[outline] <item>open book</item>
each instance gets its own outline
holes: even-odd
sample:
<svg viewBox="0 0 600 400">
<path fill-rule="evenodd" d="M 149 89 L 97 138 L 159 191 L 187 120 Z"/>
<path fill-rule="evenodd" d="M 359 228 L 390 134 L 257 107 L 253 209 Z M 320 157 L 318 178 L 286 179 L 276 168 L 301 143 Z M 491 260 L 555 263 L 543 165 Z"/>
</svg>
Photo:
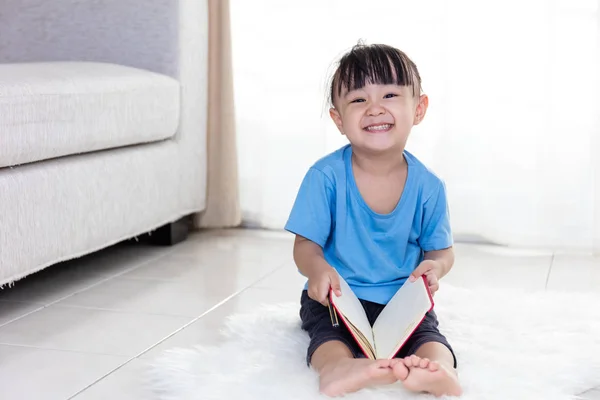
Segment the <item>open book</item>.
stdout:
<svg viewBox="0 0 600 400">
<path fill-rule="evenodd" d="M 338 298 L 331 290 L 329 297 L 333 323 L 339 317 L 348 328 L 366 356 L 371 359 L 393 358 L 423 320 L 428 312 L 433 309 L 434 302 L 428 287 L 425 276 L 413 282 L 406 281 L 380 313 L 372 328 L 368 320 L 361 303 L 345 280 L 340 277 L 341 291 L 342 295 Z"/>
</svg>

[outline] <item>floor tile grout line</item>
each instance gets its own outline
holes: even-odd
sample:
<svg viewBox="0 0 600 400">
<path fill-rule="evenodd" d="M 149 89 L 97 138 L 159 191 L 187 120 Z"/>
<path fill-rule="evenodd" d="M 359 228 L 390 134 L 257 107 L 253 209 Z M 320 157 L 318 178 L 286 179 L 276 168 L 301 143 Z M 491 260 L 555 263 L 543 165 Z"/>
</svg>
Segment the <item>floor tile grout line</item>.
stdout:
<svg viewBox="0 0 600 400">
<path fill-rule="evenodd" d="M 44 305 L 44 303 L 34 302 L 19 300 L 6 300 L 0 299 L 0 304 L 4 303 L 13 304 L 21 304 L 40 305 Z"/>
<path fill-rule="evenodd" d="M 138 359 L 146 353 L 188 327 L 213 311 L 235 297 L 247 290 L 249 287 L 240 290 L 227 297 L 212 307 L 171 333 L 165 337 L 141 352 L 125 361 L 125 362 L 102 376 L 67 399 L 68 400 L 72 400 L 77 396 L 125 366 L 135 360 Z"/>
<path fill-rule="evenodd" d="M 150 316 L 167 317 L 183 319 L 195 318 L 194 316 L 188 315 L 182 315 L 159 313 L 154 313 L 139 311 L 132 311 L 120 309 L 114 309 L 98 307 L 77 305 L 75 304 L 53 304 L 52 306 L 56 307 L 73 309 L 101 311 L 120 314 L 140 315 L 145 316 Z M 45 306 L 40 308 L 46 308 Z"/>
<path fill-rule="evenodd" d="M 120 314 L 140 315 L 147 316 L 152 316 L 167 317 L 183 319 L 195 318 L 194 316 L 186 315 L 167 314 L 161 313 L 152 313 L 140 311 L 131 311 L 119 309 L 114 309 L 98 307 L 77 305 L 75 304 L 66 304 L 60 305 L 54 304 L 54 306 L 64 308 L 78 309 L 83 310 L 90 310 L 101 311 Z"/>
<path fill-rule="evenodd" d="M 275 268 L 264 275 L 260 276 L 256 281 L 244 288 L 236 292 L 215 305 L 204 312 L 199 316 L 195 317 L 180 315 L 176 315 L 155 313 L 137 312 L 103 308 L 72 305 L 62 305 L 59 307 L 93 310 L 111 312 L 123 314 L 131 314 L 178 318 L 182 319 L 193 318 L 191 320 L 165 338 L 162 339 L 136 357 L 138 357 L 148 351 L 160 344 L 175 334 L 176 334 L 198 320 L 228 301 L 232 298 L 251 288 L 255 285 L 271 276 L 280 270 L 286 263 L 285 261 L 278 264 Z M 64 298 L 40 307 L 28 313 L 7 322 L 7 323 L 0 325 L 1 328 L 26 316 L 32 314 L 45 308 L 54 305 L 64 299 Z M 15 344 L 4 343 L 0 343 L 0 345 L 16 346 L 52 350 L 60 350 L 57 349 Z M 145 262 L 131 269 L 135 269 L 144 265 Z M 83 292 L 96 285 L 93 285 L 86 289 L 82 289 Z M 103 353 L 88 353 L 91 354 L 98 354 L 103 355 Z M 151 259 L 146 262 L 150 262 L 156 259 Z M 117 277 L 121 274 L 117 274 L 112 277 Z M 121 357 L 128 357 L 123 355 L 118 355 Z M 106 280 L 104 280 L 97 283 L 102 283 Z M 65 298 L 71 297 L 67 295 Z M 72 350 L 64 350 L 67 351 L 74 351 Z M 79 291 L 73 294 L 81 292 Z"/>
<path fill-rule="evenodd" d="M 256 282 L 255 282 L 250 286 L 253 286 L 265 280 L 270 277 L 276 273 L 288 263 L 288 261 L 282 261 L 278 266 L 273 269 L 273 270 L 259 278 Z"/>
<path fill-rule="evenodd" d="M 122 279 L 133 281 L 137 281 L 160 282 L 169 282 L 176 283 L 182 280 L 181 279 L 165 278 L 152 277 L 142 276 L 123 276 Z M 273 270 L 269 271 L 264 275 L 259 277 L 258 279 L 261 280 L 275 272 L 279 269 L 283 267 L 286 263 L 284 260 L 283 262 L 275 264 L 276 265 Z M 211 265 L 206 265 L 206 267 L 211 267 Z"/>
<path fill-rule="evenodd" d="M 131 357 L 130 355 L 118 354 L 113 354 L 97 352 L 84 351 L 68 349 L 63 349 L 50 347 L 46 347 L 30 345 L 19 344 L 15 344 L 0 342 L 0 346 L 22 348 L 49 351 L 78 354 L 87 355 L 104 356 L 111 357 L 124 358 Z"/>
<path fill-rule="evenodd" d="M 10 324 L 28 316 L 42 310 L 48 306 L 43 304 L 36 308 L 19 316 L 0 324 L 0 329 Z"/>
<path fill-rule="evenodd" d="M 250 288 L 257 283 L 261 282 L 275 273 L 283 267 L 287 261 L 280 261 L 272 270 L 261 276 L 255 281 L 244 288 L 237 291 L 224 299 L 198 316 L 192 319 L 179 328 L 141 352 L 134 356 L 115 355 L 55 349 L 24 345 L 4 344 L 3 345 L 16 347 L 29 348 L 44 350 L 57 351 L 118 357 L 131 357 L 120 365 L 93 382 L 70 397 L 69 399 L 73 398 L 134 360 L 139 358 L 146 353 L 188 327 L 232 299 Z M 122 276 L 138 269 L 150 263 L 173 254 L 179 249 L 175 247 L 167 251 L 156 255 L 118 273 L 107 276 L 100 280 L 48 303 L 39 303 L 21 302 L 40 306 L 33 310 L 1 324 L 0 328 L 26 317 L 45 308 L 52 306 L 69 298 L 103 284 L 111 280 Z M 172 316 L 180 318 L 191 318 L 184 316 Z M 107 311 L 120 312 L 117 310 L 107 310 Z M 163 316 L 163 314 L 151 314 L 154 315 L 159 315 Z M 64 306 L 67 307 L 78 307 L 76 306 Z"/>
<path fill-rule="evenodd" d="M 227 297 L 204 312 L 168 335 L 143 351 L 127 360 L 119 366 L 108 372 L 71 396 L 66 400 L 71 400 L 119 370 L 161 344 L 178 333 L 179 333 L 229 301 L 249 289 L 254 285 L 275 273 L 285 265 L 288 261 L 283 261 L 271 271 L 261 277 L 256 281 L 250 285 L 238 291 Z"/>
<path fill-rule="evenodd" d="M 156 316 L 178 318 L 184 319 L 191 318 L 197 318 L 189 315 L 181 315 L 157 313 L 152 313 L 137 311 L 131 311 L 99 307 L 76 305 L 78 304 L 64 304 L 57 306 L 65 308 L 72 308 L 88 310 L 93 310 L 111 312 L 123 314 L 145 315 L 152 316 Z M 286 262 L 284 261 L 276 266 L 274 269 L 261 276 L 254 282 L 249 285 L 245 288 L 241 289 L 232 296 L 239 294 L 248 289 L 252 288 L 257 284 L 268 278 L 285 266 Z M 143 278 L 123 278 L 126 279 L 147 281 L 145 280 L 154 281 L 168 281 L 170 280 Z M 41 307 L 23 316 L 25 316 L 52 305 L 58 305 L 54 302 L 46 305 L 40 304 Z M 20 319 L 20 316 L 15 319 L 10 321 L 9 323 Z M 1 329 L 6 324 L 0 325 Z M 36 304 L 34 303 L 29 303 L 23 302 L 27 304 Z M 84 288 L 82 291 L 89 290 Z M 117 277 L 121 275 L 116 275 L 113 277 Z M 79 292 L 75 292 L 74 294 L 81 293 Z M 63 299 L 69 298 L 68 296 Z M 94 286 L 90 286 L 91 289 Z M 56 301 L 62 301 L 62 299 Z"/>
<path fill-rule="evenodd" d="M 153 257 L 138 264 L 124 270 L 119 273 L 112 275 L 92 284 L 63 297 L 57 299 L 49 303 L 45 304 L 38 308 L 20 316 L 10 320 L 4 323 L 0 324 L 0 329 L 11 323 L 15 322 L 32 314 L 66 299 L 75 295 L 81 293 L 101 284 L 135 270 L 151 262 L 158 260 L 176 250 L 176 248 L 173 248 L 163 254 L 156 257 Z"/>
<path fill-rule="evenodd" d="M 548 269 L 548 272 L 546 278 L 545 284 L 545 288 L 546 292 L 548 290 L 548 286 L 552 270 L 554 265 L 555 257 L 555 253 L 553 253 L 551 257 L 550 265 Z"/>
</svg>

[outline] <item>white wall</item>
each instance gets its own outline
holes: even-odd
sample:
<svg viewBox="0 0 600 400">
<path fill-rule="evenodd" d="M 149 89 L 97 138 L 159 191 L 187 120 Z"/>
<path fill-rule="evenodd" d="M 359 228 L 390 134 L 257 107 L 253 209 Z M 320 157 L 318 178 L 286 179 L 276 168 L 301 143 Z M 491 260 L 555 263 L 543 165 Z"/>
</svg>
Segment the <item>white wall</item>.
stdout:
<svg viewBox="0 0 600 400">
<path fill-rule="evenodd" d="M 357 0 L 254 1 L 232 0 L 232 15 L 237 119 L 239 138 L 242 205 L 245 219 L 261 226 L 277 229 L 283 227 L 304 172 L 316 159 L 345 143 L 327 116 L 325 83 L 336 58 L 360 39 L 395 45 L 407 52 L 418 64 L 431 105 L 425 122 L 414 130 L 408 147 L 446 179 L 449 191 L 453 227 L 457 236 L 472 235 L 507 245 L 590 249 L 595 244 L 600 250 L 600 166 L 596 155 L 600 147 L 598 136 L 598 29 L 597 0 L 542 0 L 483 2 L 472 0 L 414 2 L 391 0 L 375 0 L 369 3 Z"/>
</svg>

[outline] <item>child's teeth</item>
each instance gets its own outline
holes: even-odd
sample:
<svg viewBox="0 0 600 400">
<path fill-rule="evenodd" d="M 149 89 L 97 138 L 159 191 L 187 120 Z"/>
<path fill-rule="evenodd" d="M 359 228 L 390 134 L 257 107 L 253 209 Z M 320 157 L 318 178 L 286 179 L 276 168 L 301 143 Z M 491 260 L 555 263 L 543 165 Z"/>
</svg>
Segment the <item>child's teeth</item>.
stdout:
<svg viewBox="0 0 600 400">
<path fill-rule="evenodd" d="M 388 124 L 383 125 L 371 126 L 370 126 L 366 129 L 371 130 L 385 130 L 389 128 L 391 126 Z"/>
</svg>

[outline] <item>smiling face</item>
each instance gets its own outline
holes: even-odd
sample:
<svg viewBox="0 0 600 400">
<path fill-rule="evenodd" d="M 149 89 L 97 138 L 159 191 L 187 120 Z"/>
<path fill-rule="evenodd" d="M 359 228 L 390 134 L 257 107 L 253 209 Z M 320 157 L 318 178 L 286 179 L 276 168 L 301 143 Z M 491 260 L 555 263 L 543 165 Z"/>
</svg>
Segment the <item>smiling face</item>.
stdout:
<svg viewBox="0 0 600 400">
<path fill-rule="evenodd" d="M 405 146 L 412 127 L 420 123 L 424 116 L 427 108 L 427 97 L 423 95 L 416 97 L 412 95 L 412 91 L 409 87 L 392 84 L 367 84 L 362 88 L 349 91 L 343 91 L 341 96 L 337 98 L 335 102 L 336 106 L 330 110 L 331 117 L 342 134 L 346 135 L 351 144 L 357 149 L 372 152 L 381 152 L 391 150 L 403 150 Z"/>
<path fill-rule="evenodd" d="M 400 51 L 391 47 L 382 45 L 358 46 L 340 60 L 340 65 L 333 78 L 331 89 L 331 98 L 332 106 L 330 114 L 340 132 L 346 136 L 356 150 L 370 152 L 401 151 L 405 145 L 412 127 L 420 123 L 425 115 L 428 104 L 427 96 L 420 94 L 420 78 L 414 63 Z"/>
</svg>

